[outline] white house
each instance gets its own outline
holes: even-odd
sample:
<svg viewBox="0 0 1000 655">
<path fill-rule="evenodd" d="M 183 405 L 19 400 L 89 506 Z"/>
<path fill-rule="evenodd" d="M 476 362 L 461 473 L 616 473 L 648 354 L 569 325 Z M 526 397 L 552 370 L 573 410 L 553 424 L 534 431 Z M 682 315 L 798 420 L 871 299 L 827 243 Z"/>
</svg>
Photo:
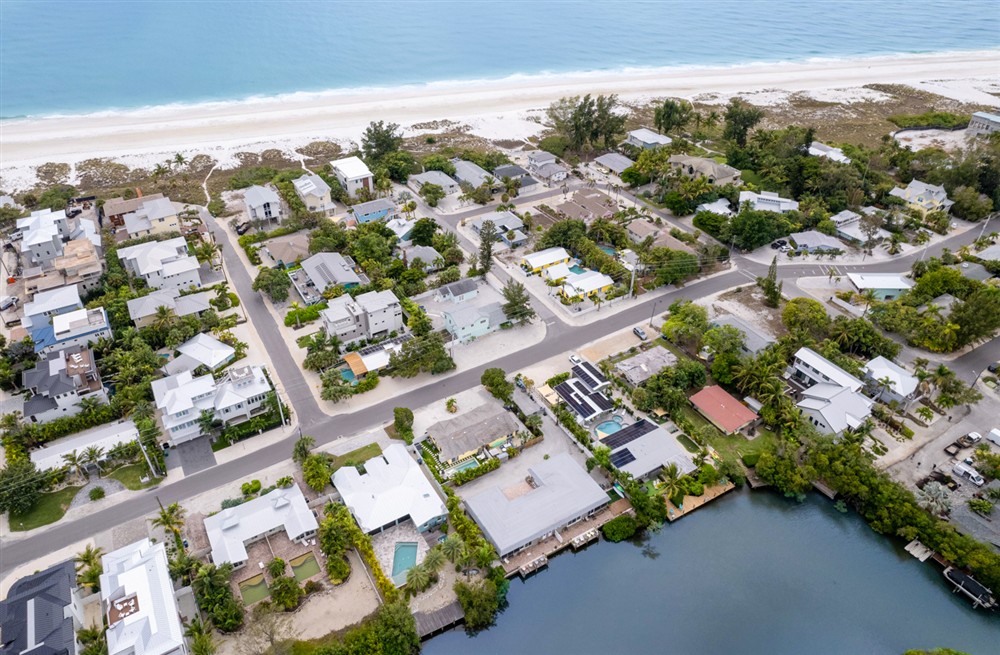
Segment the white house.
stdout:
<svg viewBox="0 0 1000 655">
<path fill-rule="evenodd" d="M 403 445 L 394 443 L 385 448 L 382 454 L 365 462 L 363 475 L 353 466 L 340 467 L 332 476 L 333 483 L 360 527 L 367 534 L 375 534 L 409 520 L 423 533 L 446 521 L 448 512 L 440 497 L 422 470 L 409 454 Z"/>
<path fill-rule="evenodd" d="M 855 243 L 862 244 L 867 242 L 869 238 L 861 229 L 861 214 L 848 210 L 844 210 L 830 217 L 830 219 L 836 226 L 836 233 L 839 238 Z M 890 236 L 889 232 L 879 227 L 871 237 L 873 243 L 877 243 L 889 238 Z M 876 208 L 866 208 L 866 210 L 873 212 L 877 212 Z"/>
<path fill-rule="evenodd" d="M 569 176 L 569 170 L 563 166 L 554 162 L 541 165 L 533 173 L 537 178 L 545 184 L 550 186 L 563 181 Z"/>
<path fill-rule="evenodd" d="M 696 213 L 704 211 L 729 217 L 733 216 L 733 212 L 729 200 L 725 198 L 720 198 L 710 203 L 703 203 L 697 206 Z"/>
<path fill-rule="evenodd" d="M 609 276 L 603 273 L 596 271 L 588 270 L 583 273 L 577 274 L 572 274 L 567 277 L 561 289 L 561 293 L 568 298 L 580 298 L 589 297 L 610 289 L 614 284 L 614 280 Z"/>
<path fill-rule="evenodd" d="M 827 145 L 817 141 L 813 141 L 808 148 L 808 154 L 812 156 L 826 158 L 839 163 L 847 164 L 851 164 L 851 159 L 846 156 L 841 149 Z"/>
<path fill-rule="evenodd" d="M 815 230 L 807 230 L 802 232 L 796 232 L 789 235 L 788 238 L 793 244 L 796 251 L 813 253 L 824 252 L 842 251 L 844 248 L 844 244 L 835 238 Z"/>
<path fill-rule="evenodd" d="M 65 210 L 53 211 L 49 209 L 33 211 L 29 217 L 17 219 L 16 226 L 21 235 L 20 248 L 22 262 L 25 266 L 29 265 L 49 268 L 55 258 L 63 254 L 63 243 L 72 239 L 79 230 L 78 220 L 68 217 Z"/>
<path fill-rule="evenodd" d="M 903 200 L 909 207 L 925 212 L 938 211 L 949 211 L 954 202 L 948 199 L 947 193 L 943 186 L 930 185 L 915 179 L 905 188 L 896 187 L 888 193 Z"/>
<path fill-rule="evenodd" d="M 258 185 L 254 185 L 245 189 L 243 197 L 248 221 L 279 222 L 283 219 L 283 210 L 281 200 L 276 191 L 272 188 Z"/>
<path fill-rule="evenodd" d="M 601 169 L 607 172 L 612 172 L 619 176 L 627 169 L 632 166 L 635 162 L 620 153 L 612 152 L 600 156 L 594 159 L 594 163 Z"/>
<path fill-rule="evenodd" d="M 455 309 L 444 311 L 443 316 L 446 330 L 451 334 L 454 339 L 464 343 L 493 332 L 508 320 L 500 302 L 495 302 L 479 307 L 461 305 Z"/>
<path fill-rule="evenodd" d="M 22 325 L 25 329 L 30 331 L 36 327 L 48 324 L 53 316 L 84 308 L 78 287 L 74 286 L 67 286 L 38 293 L 34 296 L 33 300 L 24 304 L 23 311 Z"/>
<path fill-rule="evenodd" d="M 434 170 L 430 170 L 425 172 L 410 176 L 408 180 L 408 185 L 415 191 L 419 192 L 422 187 L 426 184 L 433 184 L 441 187 L 446 195 L 452 195 L 460 192 L 460 184 L 442 171 Z"/>
<path fill-rule="evenodd" d="M 569 262 L 570 258 L 569 254 L 563 247 L 552 247 L 543 250 L 523 255 L 521 265 L 524 269 L 530 272 L 538 272 L 556 264 Z"/>
<path fill-rule="evenodd" d="M 337 160 L 331 162 L 332 171 L 340 184 L 350 196 L 356 195 L 359 190 L 364 189 L 370 193 L 375 193 L 374 176 L 364 162 L 357 155 Z"/>
<path fill-rule="evenodd" d="M 653 149 L 670 144 L 673 140 L 669 137 L 647 128 L 639 128 L 628 133 L 624 143 L 643 149 Z"/>
<path fill-rule="evenodd" d="M 768 211 L 780 213 L 784 213 L 799 209 L 799 203 L 793 200 L 782 198 L 776 193 L 767 191 L 763 191 L 759 193 L 748 191 L 741 191 L 739 197 L 739 203 L 741 207 L 746 203 L 750 203 L 752 209 L 760 211 Z"/>
<path fill-rule="evenodd" d="M 494 190 L 499 188 L 499 181 L 483 168 L 473 162 L 454 157 L 451 162 L 456 168 L 455 178 L 461 183 L 467 184 L 473 187 L 479 187 L 488 182 Z"/>
<path fill-rule="evenodd" d="M 61 350 L 75 346 L 89 346 L 95 344 L 102 339 L 111 339 L 112 333 L 106 311 L 103 307 L 91 309 L 80 309 L 52 317 L 52 324 L 35 329 L 31 333 L 36 353 L 46 353 Z"/>
<path fill-rule="evenodd" d="M 354 260 L 335 252 L 321 252 L 301 261 L 301 268 L 289 272 L 288 275 L 296 289 L 307 305 L 311 305 L 323 300 L 322 294 L 326 289 L 336 286 L 342 286 L 346 289 L 358 286 L 363 282 L 361 276 L 356 272 Z M 368 281 L 366 276 L 364 282 Z"/>
<path fill-rule="evenodd" d="M 967 128 L 967 135 L 976 136 L 983 134 L 989 135 L 1000 131 L 1000 114 L 989 112 L 974 112 Z"/>
<path fill-rule="evenodd" d="M 138 328 L 153 324 L 159 307 L 166 307 L 177 317 L 192 315 L 198 315 L 211 308 L 210 302 L 213 296 L 212 292 L 207 291 L 181 296 L 177 288 L 167 288 L 154 291 L 148 295 L 127 301 L 128 314 Z"/>
<path fill-rule="evenodd" d="M 899 365 L 884 357 L 880 356 L 869 361 L 862 369 L 866 383 L 871 393 L 878 399 L 887 404 L 895 401 L 901 408 L 918 397 L 919 379 Z"/>
<path fill-rule="evenodd" d="M 449 301 L 456 304 L 472 299 L 478 295 L 478 287 L 474 279 L 465 278 L 439 287 L 435 296 L 438 301 Z"/>
<path fill-rule="evenodd" d="M 527 158 L 527 169 L 532 172 L 537 172 L 542 166 L 553 163 L 556 163 L 557 158 L 554 154 L 541 150 L 535 150 L 526 152 Z"/>
<path fill-rule="evenodd" d="M 293 542 L 301 542 L 317 533 L 318 525 L 315 515 L 309 508 L 299 487 L 294 484 L 290 487 L 275 489 L 267 494 L 221 511 L 203 520 L 211 548 L 211 560 L 217 567 L 230 562 L 236 569 L 245 566 L 248 560 L 247 545 L 282 532 Z"/>
<path fill-rule="evenodd" d="M 801 348 L 796 353 L 787 376 L 801 388 L 801 399 L 797 404 L 803 414 L 821 433 L 839 436 L 846 430 L 858 428 L 871 414 L 872 401 L 860 393 L 863 382 L 809 348 Z"/>
<path fill-rule="evenodd" d="M 153 544 L 147 537 L 105 555 L 102 559 L 103 572 L 100 577 L 101 600 L 108 626 L 106 632 L 108 655 L 186 655 L 187 651 L 183 627 L 168 563 L 165 545 L 161 543 Z"/>
<path fill-rule="evenodd" d="M 93 351 L 76 345 L 57 352 L 49 352 L 33 369 L 22 371 L 22 387 L 31 391 L 31 397 L 25 400 L 22 412 L 25 419 L 34 423 L 44 423 L 55 419 L 80 413 L 82 400 L 92 398 L 102 404 L 107 404 L 108 398 L 95 362 Z"/>
<path fill-rule="evenodd" d="M 848 277 L 854 287 L 861 293 L 869 291 L 873 292 L 877 300 L 892 300 L 913 287 L 913 283 L 902 274 L 894 273 L 848 273 Z"/>
<path fill-rule="evenodd" d="M 136 441 L 139 436 L 139 432 L 132 420 L 122 420 L 115 422 L 109 423 L 50 442 L 43 447 L 30 451 L 30 459 L 40 471 L 64 467 L 66 463 L 63 456 L 74 451 L 81 453 L 90 447 L 94 447 L 106 453 L 117 445 L 126 444 Z"/>
<path fill-rule="evenodd" d="M 309 172 L 292 181 L 296 193 L 310 212 L 318 212 L 330 217 L 335 211 L 335 204 L 332 200 L 330 187 L 322 177 L 315 173 Z"/>
<path fill-rule="evenodd" d="M 211 412 L 214 418 L 227 424 L 247 420 L 262 410 L 266 399 L 271 390 L 271 386 L 261 366 L 243 366 L 227 370 L 217 383 L 210 374 L 195 378 L 189 370 L 151 382 L 155 404 L 160 412 L 160 419 L 168 440 L 174 445 L 192 440 L 201 434 L 199 420 L 203 411 Z"/>
<path fill-rule="evenodd" d="M 170 376 L 186 371 L 193 371 L 200 366 L 204 366 L 212 372 L 232 362 L 235 357 L 235 349 L 231 346 L 206 333 L 199 333 L 176 348 L 180 354 L 163 367 Z"/>
<path fill-rule="evenodd" d="M 795 354 L 793 362 L 789 370 L 792 378 L 806 385 L 823 384 L 833 384 L 857 391 L 863 386 L 863 382 L 809 348 L 802 347 Z"/>
<path fill-rule="evenodd" d="M 387 336 L 392 332 L 402 330 L 404 326 L 400 300 L 390 290 L 365 292 L 353 298 L 346 294 L 329 301 L 328 308 L 319 313 L 324 328 L 329 335 L 336 335 L 343 345 L 364 339 L 369 341 Z"/>
<path fill-rule="evenodd" d="M 188 254 L 188 246 L 183 236 L 163 241 L 148 242 L 120 249 L 116 253 L 126 269 L 132 274 L 143 279 L 149 287 L 160 289 L 170 288 L 185 289 L 192 287 L 201 287 L 200 266 L 196 258 Z"/>
</svg>

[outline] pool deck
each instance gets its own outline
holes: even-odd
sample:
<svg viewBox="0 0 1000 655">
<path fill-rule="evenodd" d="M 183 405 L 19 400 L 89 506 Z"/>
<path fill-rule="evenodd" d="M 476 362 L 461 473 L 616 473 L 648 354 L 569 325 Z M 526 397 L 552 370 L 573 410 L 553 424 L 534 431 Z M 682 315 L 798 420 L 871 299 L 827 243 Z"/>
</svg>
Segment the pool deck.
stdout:
<svg viewBox="0 0 1000 655">
<path fill-rule="evenodd" d="M 520 575 L 523 567 L 526 575 L 541 567 L 531 565 L 539 560 L 547 564 L 547 559 L 566 548 L 571 547 L 575 539 L 591 531 L 599 528 L 609 521 L 621 515 L 632 511 L 632 507 L 628 500 L 621 499 L 612 503 L 593 516 L 558 532 L 561 538 L 551 537 L 503 561 L 502 564 L 507 578 Z"/>
<path fill-rule="evenodd" d="M 377 559 L 385 575 L 391 579 L 392 575 L 396 544 L 400 542 L 412 542 L 417 544 L 416 564 L 420 564 L 430 549 L 423 535 L 416 528 L 412 521 L 408 520 L 371 537 L 373 548 Z"/>
<path fill-rule="evenodd" d="M 321 570 L 315 575 L 300 581 L 302 585 L 306 580 L 316 578 L 324 575 L 324 562 L 316 537 L 310 538 L 318 545 L 306 546 L 293 542 L 283 533 L 279 533 L 253 543 L 247 547 L 248 560 L 247 565 L 234 571 L 230 580 L 232 589 L 239 599 L 242 595 L 239 584 L 258 575 L 263 575 L 269 586 L 272 580 L 266 569 L 269 562 L 276 557 L 284 559 L 286 563 L 285 575 L 293 576 L 294 572 L 290 565 L 290 561 L 312 552 Z M 262 562 L 265 568 L 259 567 Z"/>
</svg>

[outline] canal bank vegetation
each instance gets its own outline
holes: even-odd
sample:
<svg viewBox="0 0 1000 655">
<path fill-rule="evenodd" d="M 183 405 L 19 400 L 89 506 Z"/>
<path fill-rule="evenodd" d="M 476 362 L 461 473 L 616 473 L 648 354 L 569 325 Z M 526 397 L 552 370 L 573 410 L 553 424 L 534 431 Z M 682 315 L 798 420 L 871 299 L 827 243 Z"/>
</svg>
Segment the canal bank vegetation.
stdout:
<svg viewBox="0 0 1000 655">
<path fill-rule="evenodd" d="M 287 648 L 276 648 L 272 651 L 276 654 L 284 652 L 288 655 L 414 655 L 420 651 L 420 639 L 416 629 L 416 623 L 405 602 L 398 600 L 380 606 L 374 614 L 359 624 L 316 640 L 297 640 L 290 643 Z"/>
<path fill-rule="evenodd" d="M 837 492 L 843 500 L 863 517 L 876 532 L 909 540 L 917 539 L 955 565 L 967 569 L 983 584 L 992 589 L 1000 589 L 1000 556 L 987 545 L 958 532 L 951 525 L 922 509 L 910 491 L 873 465 L 873 457 L 863 447 L 863 432 L 844 436 L 838 443 L 826 438 L 813 437 L 807 440 L 800 457 L 792 456 L 792 450 L 762 454 L 757 463 L 757 475 L 787 495 L 800 496 L 808 490 L 812 480 L 820 480 Z"/>
</svg>

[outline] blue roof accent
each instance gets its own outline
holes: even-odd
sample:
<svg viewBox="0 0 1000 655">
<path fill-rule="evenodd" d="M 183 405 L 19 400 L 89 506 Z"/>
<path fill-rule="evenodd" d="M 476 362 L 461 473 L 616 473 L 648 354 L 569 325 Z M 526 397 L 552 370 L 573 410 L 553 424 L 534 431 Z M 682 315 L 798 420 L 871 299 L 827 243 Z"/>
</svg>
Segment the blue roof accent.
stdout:
<svg viewBox="0 0 1000 655">
<path fill-rule="evenodd" d="M 55 343 L 54 327 L 51 324 L 47 323 L 31 330 L 30 334 L 34 344 L 34 349 L 36 353 L 41 351 L 45 348 Z"/>
</svg>

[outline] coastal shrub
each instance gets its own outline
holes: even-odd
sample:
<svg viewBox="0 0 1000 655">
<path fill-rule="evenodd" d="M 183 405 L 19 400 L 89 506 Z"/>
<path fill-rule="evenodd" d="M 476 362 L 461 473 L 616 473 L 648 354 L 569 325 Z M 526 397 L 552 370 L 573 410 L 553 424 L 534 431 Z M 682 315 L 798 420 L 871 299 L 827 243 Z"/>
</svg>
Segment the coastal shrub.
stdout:
<svg viewBox="0 0 1000 655">
<path fill-rule="evenodd" d="M 623 514 L 602 525 L 602 531 L 606 539 L 613 542 L 619 542 L 631 538 L 637 530 L 637 525 L 635 520 L 630 514 Z"/>
<path fill-rule="evenodd" d="M 262 185 L 271 181 L 278 173 L 276 169 L 269 167 L 251 167 L 237 172 L 230 178 L 229 187 L 232 190 L 240 190 L 255 185 Z"/>
<path fill-rule="evenodd" d="M 376 388 L 380 381 L 380 377 L 377 371 L 369 373 L 355 385 L 353 391 L 354 395 L 364 393 L 372 390 Z"/>
<path fill-rule="evenodd" d="M 287 612 L 296 609 L 299 605 L 304 595 L 304 592 L 294 577 L 288 576 L 280 576 L 271 580 L 269 587 L 271 603 L 280 610 Z"/>
<path fill-rule="evenodd" d="M 420 650 L 420 638 L 417 632 L 415 619 L 405 602 L 399 601 L 381 605 L 377 611 L 362 622 L 341 632 L 332 633 L 321 640 L 297 641 L 282 644 L 275 651 L 297 655 L 417 655 Z"/>
<path fill-rule="evenodd" d="M 500 460 L 496 458 L 490 458 L 484 462 L 480 462 L 476 467 L 463 470 L 457 472 L 451 476 L 451 480 L 457 487 L 465 484 L 500 467 Z"/>
<path fill-rule="evenodd" d="M 935 111 L 930 111 L 919 114 L 900 114 L 889 116 L 888 120 L 900 128 L 906 129 L 919 128 L 935 128 L 952 130 L 966 127 L 971 120 L 971 116 L 967 114 L 957 114 L 949 112 Z"/>
<path fill-rule="evenodd" d="M 539 149 L 543 150 L 562 158 L 570 144 L 569 140 L 566 136 L 554 135 L 541 139 L 538 144 Z"/>
<path fill-rule="evenodd" d="M 106 493 L 104 487 L 95 487 L 90 490 L 88 494 L 90 501 L 96 501 L 104 498 Z"/>
<path fill-rule="evenodd" d="M 750 454 L 743 455 L 741 459 L 745 465 L 752 468 L 756 466 L 760 457 L 759 453 L 748 453 Z"/>
<path fill-rule="evenodd" d="M 268 574 L 273 578 L 278 578 L 283 576 L 286 570 L 287 565 L 284 559 L 275 556 L 268 564 L 267 567 Z"/>
<path fill-rule="evenodd" d="M 479 583 L 467 583 L 461 580 L 455 583 L 454 590 L 463 609 L 467 632 L 474 633 L 492 625 L 500 605 L 498 590 L 496 584 L 490 580 L 484 580 Z"/>
<path fill-rule="evenodd" d="M 303 590 L 306 595 L 310 595 L 319 592 L 323 590 L 323 584 L 316 580 L 307 580 L 303 587 Z"/>
</svg>

